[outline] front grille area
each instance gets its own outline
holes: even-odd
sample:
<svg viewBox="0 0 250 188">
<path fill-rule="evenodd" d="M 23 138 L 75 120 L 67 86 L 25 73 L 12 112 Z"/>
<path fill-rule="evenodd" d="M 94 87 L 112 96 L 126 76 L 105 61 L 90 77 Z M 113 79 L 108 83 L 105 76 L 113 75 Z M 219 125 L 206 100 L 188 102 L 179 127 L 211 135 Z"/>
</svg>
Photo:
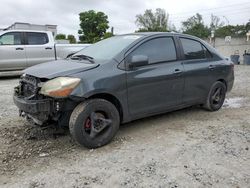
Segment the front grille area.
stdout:
<svg viewBox="0 0 250 188">
<path fill-rule="evenodd" d="M 38 93 L 39 87 L 38 88 L 38 83 L 40 82 L 38 78 L 28 75 L 24 75 L 26 76 L 22 76 L 20 82 L 20 87 L 21 93 L 20 91 L 21 96 L 26 97 L 24 98 L 28 98 L 30 99 L 36 97 Z"/>
</svg>

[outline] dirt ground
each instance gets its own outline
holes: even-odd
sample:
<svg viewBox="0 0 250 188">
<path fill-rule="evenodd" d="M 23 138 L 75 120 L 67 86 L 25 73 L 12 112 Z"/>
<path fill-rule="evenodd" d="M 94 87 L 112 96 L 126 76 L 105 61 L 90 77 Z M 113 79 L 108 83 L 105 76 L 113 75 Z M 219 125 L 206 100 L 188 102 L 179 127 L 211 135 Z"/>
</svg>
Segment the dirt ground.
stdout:
<svg viewBox="0 0 250 188">
<path fill-rule="evenodd" d="M 194 107 L 132 122 L 121 127 L 119 133 L 111 144 L 95 150 L 89 150 L 79 146 L 73 142 L 69 135 L 54 136 L 52 129 L 42 129 L 34 127 L 18 116 L 18 112 L 12 101 L 12 89 L 18 83 L 18 79 L 0 79 L 0 86 L 0 187 L 28 187 L 32 188 L 55 187 L 172 187 L 249 187 L 250 181 L 250 66 L 235 66 L 235 84 L 232 92 L 228 94 L 223 108 L 217 112 L 208 112 L 198 107 Z"/>
</svg>

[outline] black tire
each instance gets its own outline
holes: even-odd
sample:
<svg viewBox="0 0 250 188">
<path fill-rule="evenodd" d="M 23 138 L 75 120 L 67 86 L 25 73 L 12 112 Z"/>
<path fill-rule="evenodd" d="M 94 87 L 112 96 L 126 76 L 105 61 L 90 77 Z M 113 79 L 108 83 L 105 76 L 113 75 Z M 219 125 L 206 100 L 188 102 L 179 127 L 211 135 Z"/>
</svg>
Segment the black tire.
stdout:
<svg viewBox="0 0 250 188">
<path fill-rule="evenodd" d="M 110 102 L 103 99 L 92 99 L 81 103 L 74 109 L 72 113 L 70 118 L 69 129 L 72 136 L 75 141 L 81 145 L 86 147 L 90 149 L 100 147 L 109 143 L 113 138 L 117 132 L 119 128 L 120 122 L 120 118 L 119 113 L 116 107 Z M 97 134 L 98 129 L 103 129 L 101 128 L 106 127 Z M 105 124 L 107 126 L 101 126 Z M 91 122 L 95 122 L 94 124 Z"/>
<path fill-rule="evenodd" d="M 219 110 L 222 106 L 224 102 L 226 95 L 226 85 L 223 83 L 219 81 L 216 81 L 212 86 L 209 92 L 206 102 L 203 106 L 206 110 L 211 111 L 215 111 Z"/>
</svg>

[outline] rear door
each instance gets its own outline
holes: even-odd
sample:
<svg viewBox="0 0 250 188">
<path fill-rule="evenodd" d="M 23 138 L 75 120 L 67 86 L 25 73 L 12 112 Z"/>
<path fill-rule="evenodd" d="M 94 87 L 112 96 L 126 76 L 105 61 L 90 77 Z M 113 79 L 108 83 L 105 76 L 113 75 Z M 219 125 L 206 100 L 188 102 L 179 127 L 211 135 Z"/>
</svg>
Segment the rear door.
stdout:
<svg viewBox="0 0 250 188">
<path fill-rule="evenodd" d="M 184 75 L 185 79 L 185 87 L 183 97 L 183 103 L 195 103 L 204 102 L 207 96 L 211 86 L 215 81 L 218 74 L 218 69 L 219 63 L 215 60 L 214 60 L 212 55 L 204 45 L 199 41 L 191 38 L 179 37 L 182 48 L 183 59 L 183 63 L 185 71 Z"/>
<path fill-rule="evenodd" d="M 27 66 L 32 66 L 41 63 L 50 61 L 55 60 L 54 47 L 54 46 L 50 41 L 47 33 L 39 32 L 25 32 L 26 45 L 25 46 L 26 50 L 27 62 Z"/>
<path fill-rule="evenodd" d="M 127 71 L 127 80 L 128 102 L 129 109 L 130 115 L 134 118 L 145 116 L 149 114 L 154 114 L 175 106 L 181 103 L 182 96 L 184 84 L 184 80 L 182 76 L 183 67 L 181 63 L 178 59 L 176 47 L 173 37 L 159 37 L 157 38 L 149 39 L 141 44 L 132 51 L 126 58 L 126 63 L 128 63 L 133 55 L 141 55 L 148 56 L 149 60 L 149 64 L 141 67 L 136 67 L 132 69 Z"/>
<path fill-rule="evenodd" d="M 26 67 L 26 57 L 24 44 L 23 37 L 23 33 L 21 32 L 9 32 L 0 36 L 0 70 L 18 70 L 22 69 Z"/>
</svg>

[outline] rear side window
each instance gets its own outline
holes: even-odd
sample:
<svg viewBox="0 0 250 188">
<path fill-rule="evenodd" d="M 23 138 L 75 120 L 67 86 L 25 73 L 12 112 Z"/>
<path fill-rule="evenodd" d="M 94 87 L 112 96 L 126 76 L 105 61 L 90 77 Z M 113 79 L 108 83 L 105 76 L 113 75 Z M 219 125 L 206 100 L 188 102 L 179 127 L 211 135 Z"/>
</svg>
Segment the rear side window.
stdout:
<svg viewBox="0 0 250 188">
<path fill-rule="evenodd" d="M 40 33 L 32 32 L 28 32 L 26 33 L 27 39 L 27 44 L 30 45 L 40 45 L 45 44 L 49 42 L 48 39 L 48 37 L 46 33 Z"/>
<path fill-rule="evenodd" d="M 157 63 L 161 62 L 172 61 L 176 60 L 176 51 L 173 39 L 170 37 L 160 37 L 162 38 L 158 38 L 152 39 L 144 43 L 134 50 L 130 55 L 131 57 L 134 55 L 143 55 L 148 56 L 149 60 L 149 64 Z"/>
<path fill-rule="evenodd" d="M 211 55 L 207 49 L 199 42 L 195 40 L 184 38 L 180 38 L 183 47 L 185 58 L 186 59 L 203 59 L 210 58 L 211 56 Z"/>
<path fill-rule="evenodd" d="M 0 45 L 20 45 L 22 44 L 21 40 L 22 41 L 21 33 L 19 32 L 12 32 L 4 34 L 0 37 Z"/>
</svg>

